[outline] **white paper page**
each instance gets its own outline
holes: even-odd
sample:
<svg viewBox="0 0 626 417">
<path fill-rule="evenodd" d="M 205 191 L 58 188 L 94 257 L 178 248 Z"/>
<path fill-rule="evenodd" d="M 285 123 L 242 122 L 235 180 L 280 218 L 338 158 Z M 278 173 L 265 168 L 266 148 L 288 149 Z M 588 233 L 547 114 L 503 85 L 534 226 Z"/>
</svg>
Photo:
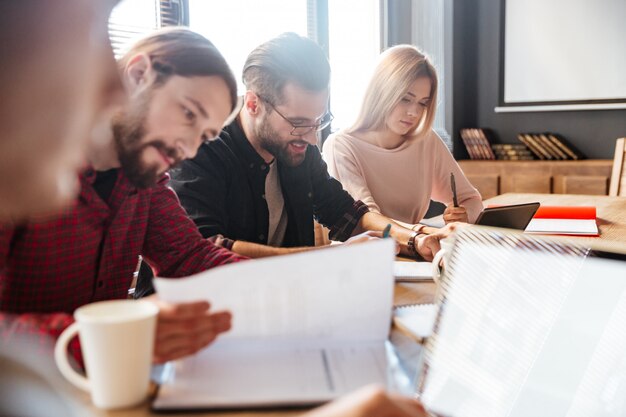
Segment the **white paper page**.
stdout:
<svg viewBox="0 0 626 417">
<path fill-rule="evenodd" d="M 395 324 L 419 338 L 424 338 L 429 337 L 432 333 L 438 309 L 435 304 L 421 304 L 419 305 L 415 305 L 399 307 L 394 310 L 394 315 L 393 319 Z"/>
<path fill-rule="evenodd" d="M 423 391 L 422 401 L 436 413 L 453 416 L 509 417 L 545 415 L 554 417 L 603 416 L 624 416 L 626 410 L 626 262 L 539 253 L 523 249 L 497 248 L 480 245 L 472 246 L 466 243 L 455 252 L 457 274 L 451 280 Z"/>
<path fill-rule="evenodd" d="M 173 302 L 208 299 L 214 310 L 230 310 L 233 315 L 233 329 L 221 338 L 270 338 L 294 340 L 313 340 L 384 341 L 388 333 L 393 301 L 393 280 L 392 271 L 395 254 L 395 243 L 390 239 L 380 239 L 375 241 L 239 263 L 219 267 L 188 278 L 178 279 L 155 279 L 155 285 L 160 297 Z"/>
<path fill-rule="evenodd" d="M 592 235 L 598 235 L 598 229 L 595 219 L 551 219 L 537 218 L 531 220 L 531 221 L 525 230 L 528 233 L 553 234 L 579 234 L 583 235 L 587 234 Z"/>
<path fill-rule="evenodd" d="M 395 261 L 394 264 L 394 276 L 397 281 L 432 281 L 432 262 L 417 262 Z"/>
<path fill-rule="evenodd" d="M 193 357 L 176 363 L 174 381 L 162 386 L 153 407 L 158 409 L 189 408 L 249 407 L 254 406 L 314 404 L 331 400 L 365 385 L 373 383 L 387 386 L 387 363 L 384 343 L 364 344 L 353 346 L 334 346 L 322 348 L 314 348 L 303 345 L 297 346 L 255 343 L 248 344 L 233 340 L 223 341 Z"/>
</svg>

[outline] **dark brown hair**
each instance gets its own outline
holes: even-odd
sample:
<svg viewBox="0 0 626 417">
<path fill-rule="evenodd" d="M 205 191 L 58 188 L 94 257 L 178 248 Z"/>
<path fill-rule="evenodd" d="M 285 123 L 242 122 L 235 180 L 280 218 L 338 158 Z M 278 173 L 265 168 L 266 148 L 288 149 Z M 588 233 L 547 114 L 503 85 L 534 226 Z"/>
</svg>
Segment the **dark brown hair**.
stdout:
<svg viewBox="0 0 626 417">
<path fill-rule="evenodd" d="M 157 72 L 158 76 L 156 82 L 160 83 L 165 81 L 170 75 L 177 75 L 185 77 L 202 76 L 218 76 L 225 81 L 230 93 L 232 112 L 235 108 L 237 101 L 237 86 L 235 77 L 223 56 L 213 44 L 203 36 L 188 29 L 179 27 L 162 29 L 151 34 L 135 43 L 118 62 L 120 69 L 125 68 L 129 60 L 138 53 L 145 53 L 150 57 L 153 69 Z"/>
</svg>

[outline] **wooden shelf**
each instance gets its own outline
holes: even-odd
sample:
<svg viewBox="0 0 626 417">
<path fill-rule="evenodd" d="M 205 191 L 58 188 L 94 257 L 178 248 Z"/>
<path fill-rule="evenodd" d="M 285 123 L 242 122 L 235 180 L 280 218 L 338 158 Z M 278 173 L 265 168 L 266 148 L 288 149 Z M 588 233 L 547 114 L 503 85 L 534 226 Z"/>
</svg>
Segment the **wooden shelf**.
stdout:
<svg viewBox="0 0 626 417">
<path fill-rule="evenodd" d="M 526 161 L 461 160 L 459 164 L 471 183 L 478 189 L 484 199 L 490 198 L 503 193 L 545 193 L 568 194 L 607 195 L 609 178 L 610 178 L 613 160 L 550 161 L 540 160 Z"/>
</svg>

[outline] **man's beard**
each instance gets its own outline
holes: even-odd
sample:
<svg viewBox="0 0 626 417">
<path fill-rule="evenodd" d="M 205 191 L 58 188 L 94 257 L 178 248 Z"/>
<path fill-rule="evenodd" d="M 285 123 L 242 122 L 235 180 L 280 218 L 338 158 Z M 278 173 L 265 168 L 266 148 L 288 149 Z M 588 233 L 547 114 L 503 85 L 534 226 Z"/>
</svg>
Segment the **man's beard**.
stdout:
<svg viewBox="0 0 626 417">
<path fill-rule="evenodd" d="M 289 144 L 293 142 L 302 143 L 306 142 L 298 138 L 286 142 L 282 141 L 279 134 L 271 127 L 266 114 L 260 122 L 256 129 L 255 133 L 261 147 L 275 157 L 280 162 L 292 167 L 298 166 L 305 160 L 305 153 L 294 155 L 289 152 Z"/>
<path fill-rule="evenodd" d="M 162 140 L 157 139 L 146 143 L 142 143 L 147 132 L 146 122 L 152 91 L 146 91 L 136 98 L 137 102 L 133 106 L 126 109 L 113 118 L 112 127 L 118 158 L 125 176 L 135 187 L 143 189 L 154 186 L 162 174 L 158 170 L 158 166 L 144 166 L 142 159 L 143 151 L 148 147 L 152 147 L 176 161 L 180 159 L 175 149 L 167 147 Z"/>
</svg>

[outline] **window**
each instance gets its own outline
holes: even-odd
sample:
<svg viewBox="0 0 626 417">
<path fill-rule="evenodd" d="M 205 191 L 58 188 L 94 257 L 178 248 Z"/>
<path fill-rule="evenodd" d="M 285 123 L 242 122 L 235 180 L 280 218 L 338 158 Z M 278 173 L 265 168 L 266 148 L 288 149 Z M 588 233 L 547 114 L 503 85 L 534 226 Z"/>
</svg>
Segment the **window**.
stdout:
<svg viewBox="0 0 626 417">
<path fill-rule="evenodd" d="M 181 25 L 185 23 L 185 15 L 183 5 L 183 0 L 121 0 L 112 12 L 109 21 L 109 33 L 116 58 L 121 57 L 133 42 L 154 30 L 161 27 Z"/>
<path fill-rule="evenodd" d="M 332 69 L 330 106 L 334 115 L 333 130 L 349 126 L 356 118 L 369 74 L 380 52 L 380 25 L 379 0 L 328 0 L 328 9 L 318 8 L 315 0 L 294 0 L 287 2 L 283 0 L 266 0 L 262 2 L 246 0 L 233 0 L 226 2 L 209 2 L 205 0 L 189 0 L 189 24 L 191 29 L 204 35 L 213 42 L 226 58 L 239 81 L 240 93 L 244 90 L 240 80 L 245 60 L 249 52 L 261 43 L 284 32 L 290 31 L 305 36 L 325 38 L 325 34 L 318 33 L 328 27 L 329 59 Z"/>
<path fill-rule="evenodd" d="M 452 48 L 445 45 L 452 39 L 447 35 L 445 22 L 451 15 L 450 3 L 445 0 L 412 0 L 412 43 L 425 52 L 430 58 L 437 71 L 439 84 L 438 89 L 438 99 L 436 116 L 433 124 L 433 128 L 451 149 L 452 143 L 450 134 L 451 128 L 451 84 L 449 76 L 450 57 L 446 57 L 446 52 Z"/>
<path fill-rule="evenodd" d="M 279 0 L 235 0 L 221 1 L 189 0 L 189 27 L 211 40 L 224 56 L 231 67 L 239 83 L 239 93 L 243 93 L 243 85 L 241 81 L 242 69 L 248 54 L 260 44 L 284 32 L 294 32 L 307 37 L 307 0 L 293 0 L 289 1 Z"/>
<path fill-rule="evenodd" d="M 329 58 L 332 70 L 331 87 L 331 108 L 335 117 L 332 128 L 333 131 L 351 126 L 356 119 L 368 81 L 380 54 L 380 11 L 379 0 L 329 0 L 328 5 L 329 49 Z"/>
<path fill-rule="evenodd" d="M 113 48 L 116 58 L 122 56 L 130 45 L 137 39 L 159 27 L 158 0 L 122 0 L 112 11 L 109 21 L 109 32 Z"/>
</svg>

